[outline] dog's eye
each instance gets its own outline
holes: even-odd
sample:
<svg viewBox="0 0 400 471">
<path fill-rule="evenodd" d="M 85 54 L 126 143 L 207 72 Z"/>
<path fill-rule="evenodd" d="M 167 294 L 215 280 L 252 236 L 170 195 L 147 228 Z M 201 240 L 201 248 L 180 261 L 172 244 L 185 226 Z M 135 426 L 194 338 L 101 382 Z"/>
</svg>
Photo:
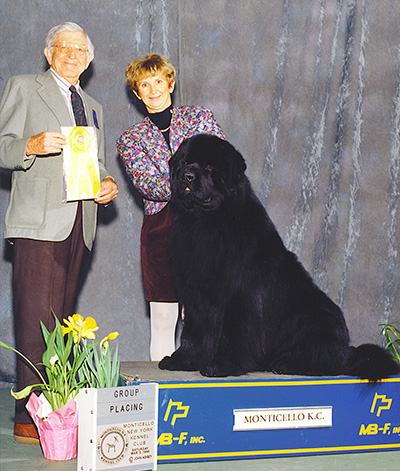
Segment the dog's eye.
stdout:
<svg viewBox="0 0 400 471">
<path fill-rule="evenodd" d="M 186 161 L 182 161 L 181 163 L 182 167 L 184 167 L 188 164 L 187 163 Z"/>
<path fill-rule="evenodd" d="M 209 164 L 207 165 L 205 165 L 205 169 L 209 171 L 211 171 L 213 168 L 213 166 Z"/>
</svg>

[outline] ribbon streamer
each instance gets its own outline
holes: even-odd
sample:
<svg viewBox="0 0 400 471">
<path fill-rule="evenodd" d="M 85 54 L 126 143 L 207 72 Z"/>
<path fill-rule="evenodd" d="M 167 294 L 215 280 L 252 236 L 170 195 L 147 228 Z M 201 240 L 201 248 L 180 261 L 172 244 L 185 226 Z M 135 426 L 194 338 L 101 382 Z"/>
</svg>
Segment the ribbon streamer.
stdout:
<svg viewBox="0 0 400 471">
<path fill-rule="evenodd" d="M 68 194 L 75 196 L 75 199 L 81 199 L 84 192 L 87 198 L 94 197 L 100 188 L 100 184 L 98 175 L 92 155 L 90 151 L 91 139 L 89 132 L 83 127 L 77 126 L 72 129 L 69 136 L 69 142 L 71 150 L 70 162 L 67 187 L 68 189 Z"/>
</svg>

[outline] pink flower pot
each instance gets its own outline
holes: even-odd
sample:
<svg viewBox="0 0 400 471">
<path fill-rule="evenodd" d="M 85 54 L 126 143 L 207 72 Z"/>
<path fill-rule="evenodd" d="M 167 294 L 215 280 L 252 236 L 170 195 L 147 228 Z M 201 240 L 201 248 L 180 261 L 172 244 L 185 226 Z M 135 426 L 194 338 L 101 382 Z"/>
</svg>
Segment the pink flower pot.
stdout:
<svg viewBox="0 0 400 471">
<path fill-rule="evenodd" d="M 75 400 L 71 400 L 63 407 L 55 411 L 51 411 L 46 418 L 41 418 L 38 414 L 39 409 L 42 405 L 42 398 L 32 393 L 26 407 L 38 429 L 41 445 L 45 459 L 61 461 L 70 460 L 75 458 L 77 454 L 78 416 L 77 405 Z"/>
</svg>

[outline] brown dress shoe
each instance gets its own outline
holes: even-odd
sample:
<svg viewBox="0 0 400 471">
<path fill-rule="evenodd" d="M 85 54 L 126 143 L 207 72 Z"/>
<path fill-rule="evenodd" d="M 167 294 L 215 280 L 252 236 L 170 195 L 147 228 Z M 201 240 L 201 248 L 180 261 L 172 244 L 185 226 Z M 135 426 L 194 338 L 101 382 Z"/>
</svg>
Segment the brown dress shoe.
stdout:
<svg viewBox="0 0 400 471">
<path fill-rule="evenodd" d="M 38 433 L 36 427 L 32 424 L 14 424 L 14 441 L 18 443 L 28 444 L 35 445 L 39 445 L 40 443 Z"/>
</svg>

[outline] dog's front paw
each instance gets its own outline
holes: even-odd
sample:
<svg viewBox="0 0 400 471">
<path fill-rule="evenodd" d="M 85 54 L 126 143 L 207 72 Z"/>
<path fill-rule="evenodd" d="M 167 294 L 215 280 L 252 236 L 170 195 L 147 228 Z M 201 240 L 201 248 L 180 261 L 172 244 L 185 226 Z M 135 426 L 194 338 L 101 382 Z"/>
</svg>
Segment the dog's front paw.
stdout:
<svg viewBox="0 0 400 471">
<path fill-rule="evenodd" d="M 179 370 L 179 367 L 178 369 L 176 363 L 173 359 L 172 356 L 166 356 L 158 363 L 158 367 L 161 369 L 166 370 Z"/>
<path fill-rule="evenodd" d="M 206 365 L 201 368 L 200 372 L 203 376 L 210 377 L 219 377 L 234 376 L 238 376 L 242 374 L 242 373 L 237 370 L 238 369 L 231 366 L 214 364 L 212 365 Z"/>
<path fill-rule="evenodd" d="M 205 365 L 207 366 L 203 366 L 200 371 L 201 375 L 208 377 L 218 377 L 223 376 L 225 375 L 221 375 L 220 372 L 219 368 L 215 365 Z"/>
<path fill-rule="evenodd" d="M 158 365 L 160 369 L 174 371 L 195 371 L 199 369 L 198 364 L 194 360 L 189 358 L 178 350 L 170 356 L 166 356 L 160 361 Z"/>
</svg>

